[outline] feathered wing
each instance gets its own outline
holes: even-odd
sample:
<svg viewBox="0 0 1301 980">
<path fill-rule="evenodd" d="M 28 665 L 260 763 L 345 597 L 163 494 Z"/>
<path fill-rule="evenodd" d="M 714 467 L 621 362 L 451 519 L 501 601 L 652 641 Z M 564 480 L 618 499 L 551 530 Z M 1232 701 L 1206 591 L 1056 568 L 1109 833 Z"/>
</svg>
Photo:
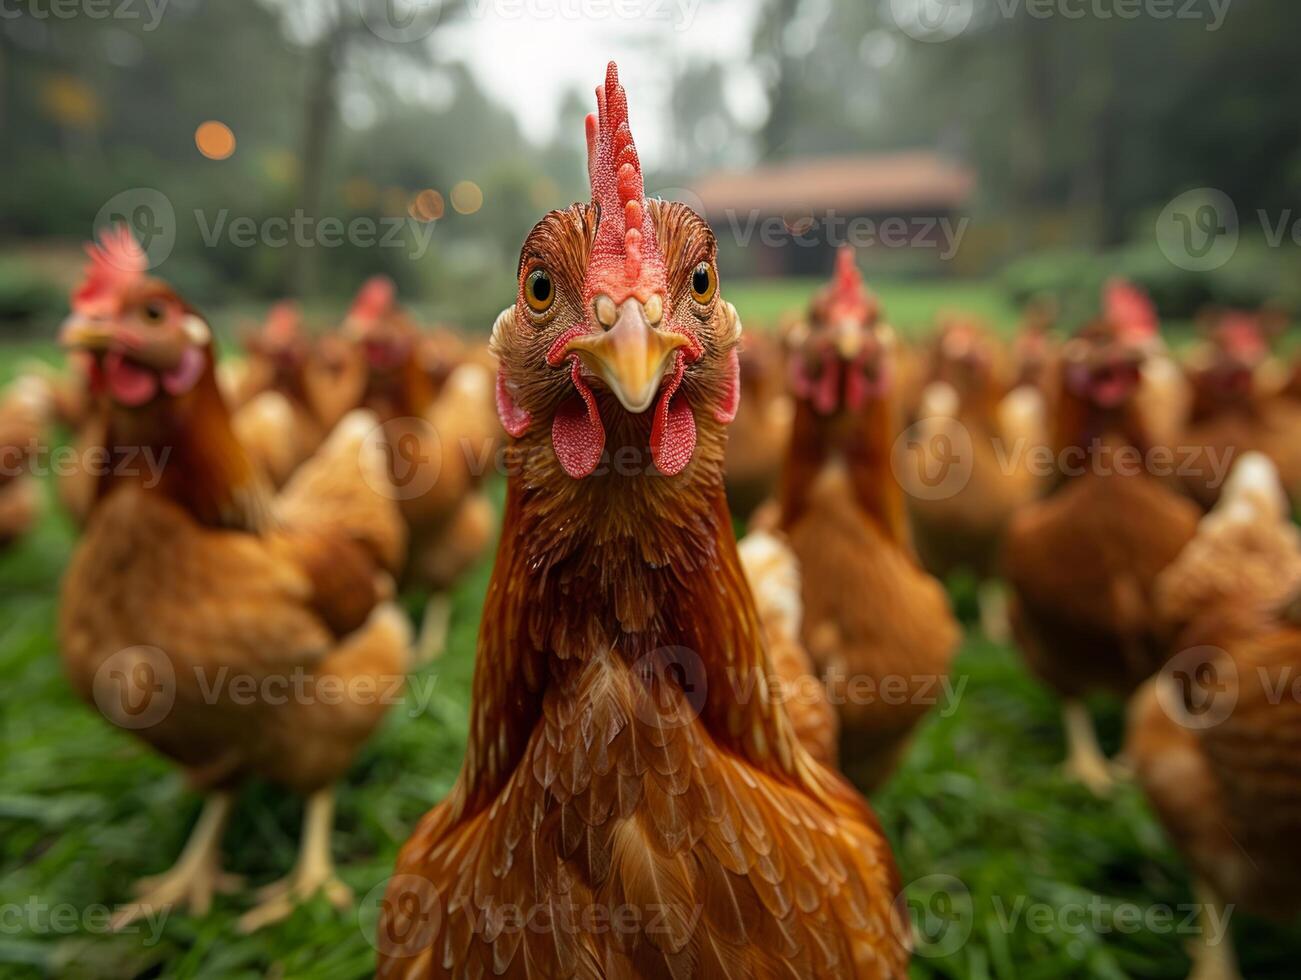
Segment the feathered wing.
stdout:
<svg viewBox="0 0 1301 980">
<path fill-rule="evenodd" d="M 381 927 L 380 977 L 439 977 L 904 977 L 908 958 L 906 930 L 896 926 L 893 904 L 899 885 L 886 845 L 870 813 L 844 785 L 810 762 L 807 785 L 796 785 L 759 773 L 712 741 L 679 687 L 639 673 L 614 653 L 558 675 L 544 702 L 543 717 L 519 766 L 492 806 L 462 821 L 457 796 L 429 813 L 402 852 L 385 906 L 391 913 Z M 384 947 L 387 937 L 418 936 L 421 941 Z M 423 887 L 435 910 L 411 899 Z"/>
<path fill-rule="evenodd" d="M 794 552 L 775 534 L 753 529 L 738 545 L 738 551 L 763 627 L 770 660 L 783 688 L 783 700 L 797 738 L 809 754 L 822 764 L 835 766 L 838 752 L 839 721 L 815 668 L 800 638 L 803 614 L 799 565 Z"/>
</svg>

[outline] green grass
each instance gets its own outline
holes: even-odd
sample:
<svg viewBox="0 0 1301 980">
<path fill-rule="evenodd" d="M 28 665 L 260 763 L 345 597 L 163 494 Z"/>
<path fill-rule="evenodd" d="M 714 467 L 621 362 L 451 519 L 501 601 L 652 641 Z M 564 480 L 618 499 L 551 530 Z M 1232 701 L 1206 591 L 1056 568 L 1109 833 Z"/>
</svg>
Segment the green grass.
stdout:
<svg viewBox="0 0 1301 980">
<path fill-rule="evenodd" d="M 0 963 L 0 977 L 364 977 L 374 969 L 374 951 L 369 941 L 375 890 L 391 872 L 397 850 L 420 816 L 448 793 L 463 755 L 475 636 L 490 569 L 481 566 L 457 591 L 449 653 L 410 682 L 423 696 L 394 707 L 341 786 L 333 848 L 342 876 L 356 894 L 360 909 L 339 913 L 318 899 L 279 925 L 246 937 L 234 928 L 249 896 L 222 897 L 208 916 L 168 915 L 158 930 L 108 936 L 102 927 L 108 909 L 125 898 L 132 880 L 168 868 L 185 840 L 200 806 L 174 769 L 128 734 L 112 728 L 73 697 L 62 674 L 54 639 L 58 582 L 75 537 L 53 507 L 36 532 L 0 557 Z M 1093 928 L 1091 902 L 1112 910 L 1169 909 L 1180 917 L 1193 900 L 1186 871 L 1136 789 L 1123 786 L 1111 801 L 1098 801 L 1059 774 L 1063 749 L 1055 700 L 1026 674 L 1013 650 L 989 643 L 972 631 L 954 668 L 953 682 L 963 692 L 954 711 L 932 711 L 895 780 L 874 800 L 909 888 L 909 900 L 935 940 L 914 959 L 913 976 L 964 978 L 1178 978 L 1186 975 L 1185 937 L 1171 932 L 1114 928 Z M 294 858 L 302 802 L 273 787 L 254 785 L 245 792 L 224 841 L 228 868 L 258 885 L 286 873 Z M 1301 934 L 1237 914 L 1232 925 L 1248 978 L 1294 978 L 1301 953 Z M 799 301 L 806 287 L 796 284 L 733 291 L 757 310 Z M 918 312 L 951 301 L 949 289 L 898 288 Z M 1095 704 L 1107 745 L 1116 748 L 1123 719 L 1119 704 Z M 958 607 L 970 612 L 969 590 L 957 587 Z M 1060 912 L 1076 905 L 1082 918 Z"/>
</svg>

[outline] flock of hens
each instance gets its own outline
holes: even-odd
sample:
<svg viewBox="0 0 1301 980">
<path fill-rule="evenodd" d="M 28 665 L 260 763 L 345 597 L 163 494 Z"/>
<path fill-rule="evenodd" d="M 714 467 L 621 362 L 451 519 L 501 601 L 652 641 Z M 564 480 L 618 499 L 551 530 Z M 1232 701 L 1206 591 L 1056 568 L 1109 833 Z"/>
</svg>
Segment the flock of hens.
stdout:
<svg viewBox="0 0 1301 980">
<path fill-rule="evenodd" d="M 1210 318 L 1203 341 L 1179 358 L 1164 347 L 1152 303 L 1125 282 L 1108 286 L 1098 319 L 1062 338 L 1040 308 L 1007 344 L 970 317 L 946 317 L 925 347 L 900 342 L 846 250 L 806 315 L 769 333 L 747 332 L 718 285 L 714 234 L 688 207 L 646 198 L 618 71 L 611 65 L 587 125 L 592 201 L 545 215 L 523 243 L 517 294 L 484 347 L 416 325 L 384 278 L 365 283 L 339 330 L 313 337 L 291 303 L 275 307 L 238 362 L 219 363 L 206 319 L 158 277 L 126 228 L 108 230 L 94 246 L 61 336 L 75 371 L 15 381 L 0 409 L 0 439 L 32 448 L 56 420 L 109 464 L 60 478 L 58 495 L 81 529 L 60 601 L 59 647 L 72 687 L 113 722 L 101 688 L 108 663 L 125 685 L 156 679 L 160 650 L 173 682 L 167 711 L 132 731 L 181 767 L 206 806 L 174 868 L 142 883 L 114 925 L 169 904 L 201 913 L 234 881 L 221 867 L 221 835 L 242 781 L 256 775 L 307 797 L 298 861 L 285 879 L 258 893 L 240 924 L 258 929 L 320 892 L 340 906 L 351 898 L 331 867 L 332 788 L 386 712 L 384 699 L 355 695 L 440 655 L 447 629 L 447 592 L 501 531 L 479 635 L 467 747 L 459 781 L 402 848 L 380 925 L 380 977 L 905 977 L 911 948 L 893 855 L 864 796 L 889 778 L 947 673 L 961 634 L 940 579 L 962 567 L 979 578 L 983 629 L 1012 636 L 1033 672 L 1061 695 L 1071 773 L 1104 796 L 1116 778 L 1137 779 L 1190 866 L 1203 902 L 1285 915 L 1301 896 L 1301 705 L 1287 678 L 1301 667 L 1301 542 L 1289 516 L 1301 490 L 1301 379 L 1272 354 L 1270 317 L 1229 311 Z M 1128 739 L 1119 761 L 1101 754 L 1083 697 L 1101 689 L 1130 698 Z M 35 517 L 31 477 L 0 486 L 2 536 L 13 541 Z M 237 698 L 211 680 L 219 672 L 305 684 L 306 696 Z M 1226 941 L 1197 951 L 1197 977 L 1237 975 Z M 431 596 L 417 637 L 394 597 L 408 587 Z M 505 513 L 496 516 L 483 487 L 491 472 L 506 472 Z M 156 475 L 126 464 L 145 452 L 165 462 Z M 328 678 L 345 697 L 310 696 Z M 1213 702 L 1230 680 L 1232 707 Z"/>
</svg>

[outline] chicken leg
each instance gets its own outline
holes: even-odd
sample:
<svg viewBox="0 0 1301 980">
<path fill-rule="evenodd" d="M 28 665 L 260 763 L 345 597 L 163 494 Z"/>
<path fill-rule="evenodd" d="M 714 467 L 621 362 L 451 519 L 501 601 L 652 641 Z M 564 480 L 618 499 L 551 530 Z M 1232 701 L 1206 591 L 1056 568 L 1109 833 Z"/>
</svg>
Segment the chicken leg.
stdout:
<svg viewBox="0 0 1301 980">
<path fill-rule="evenodd" d="M 1064 766 L 1066 773 L 1086 786 L 1095 796 L 1104 797 L 1110 794 L 1115 784 L 1115 776 L 1109 761 L 1099 745 L 1092 719 L 1086 706 L 1078 700 L 1066 700 L 1062 707 L 1063 722 L 1068 748 L 1068 757 Z"/>
<path fill-rule="evenodd" d="M 220 841 L 234 803 L 234 795 L 227 792 L 215 792 L 207 798 L 197 823 L 174 866 L 162 874 L 141 879 L 135 886 L 136 900 L 117 909 L 110 923 L 110 928 L 116 932 L 156 909 L 184 904 L 194 915 L 204 915 L 210 909 L 213 893 L 230 893 L 241 885 L 240 878 L 222 873 L 220 866 Z"/>
<path fill-rule="evenodd" d="M 1242 980 L 1231 935 L 1228 929 L 1228 919 L 1231 909 L 1227 909 L 1217 893 L 1203 881 L 1196 881 L 1195 892 L 1200 908 L 1198 936 L 1190 946 L 1189 953 L 1193 960 L 1193 967 L 1188 980 Z M 1223 930 L 1222 935 L 1216 936 L 1217 930 Z"/>
<path fill-rule="evenodd" d="M 415 656 L 415 666 L 424 666 L 440 658 L 446 650 L 451 614 L 451 599 L 447 593 L 439 592 L 431 595 L 427 601 L 422 620 Z"/>
<path fill-rule="evenodd" d="M 353 900 L 351 891 L 335 874 L 331 857 L 330 840 L 334 814 L 334 789 L 330 787 L 311 794 L 306 803 L 298 858 L 292 871 L 284 878 L 258 891 L 259 904 L 240 917 L 239 926 L 243 932 L 251 932 L 288 917 L 298 905 L 309 900 L 321 891 L 335 908 L 344 908 Z"/>
</svg>

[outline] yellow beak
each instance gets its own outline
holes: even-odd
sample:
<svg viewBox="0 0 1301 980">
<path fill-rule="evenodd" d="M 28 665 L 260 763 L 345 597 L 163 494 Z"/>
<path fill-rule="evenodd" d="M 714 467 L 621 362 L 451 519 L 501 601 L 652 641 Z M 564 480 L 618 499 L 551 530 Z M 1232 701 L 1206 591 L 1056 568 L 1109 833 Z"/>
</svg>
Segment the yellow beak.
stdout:
<svg viewBox="0 0 1301 980">
<path fill-rule="evenodd" d="M 620 306 L 614 324 L 604 332 L 575 338 L 566 345 L 565 352 L 576 352 L 585 366 L 603 380 L 626 410 L 637 415 L 650 407 L 675 351 L 688 343 L 687 338 L 680 334 L 653 328 L 643 304 L 633 297 Z"/>
<path fill-rule="evenodd" d="M 94 352 L 106 350 L 111 344 L 114 338 L 110 322 L 74 313 L 64 320 L 59 336 L 59 344 L 66 349 L 79 349 Z"/>
</svg>

